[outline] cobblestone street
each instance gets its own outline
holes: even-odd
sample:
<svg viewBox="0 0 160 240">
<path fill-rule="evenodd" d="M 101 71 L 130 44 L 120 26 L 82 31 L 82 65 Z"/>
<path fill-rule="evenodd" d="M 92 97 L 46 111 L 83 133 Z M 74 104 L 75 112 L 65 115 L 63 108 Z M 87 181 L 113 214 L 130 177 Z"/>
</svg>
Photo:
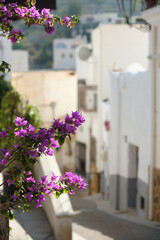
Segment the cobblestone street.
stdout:
<svg viewBox="0 0 160 240">
<path fill-rule="evenodd" d="M 126 217 L 124 220 L 124 214 L 112 213 L 108 213 L 97 209 L 97 204 L 92 199 L 80 198 L 76 196 L 72 196 L 71 199 L 73 205 L 73 209 L 77 212 L 73 218 L 73 231 L 80 235 L 82 239 L 93 240 L 160 240 L 160 224 L 156 223 L 152 223 L 142 220 L 139 221 L 139 223 L 130 220 L 130 217 Z"/>
</svg>

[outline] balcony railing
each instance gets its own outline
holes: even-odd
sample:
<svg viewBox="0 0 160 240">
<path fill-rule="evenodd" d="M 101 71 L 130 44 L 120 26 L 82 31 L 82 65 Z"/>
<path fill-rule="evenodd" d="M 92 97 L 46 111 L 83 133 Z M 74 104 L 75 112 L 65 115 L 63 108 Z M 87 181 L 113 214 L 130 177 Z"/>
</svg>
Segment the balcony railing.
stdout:
<svg viewBox="0 0 160 240">
<path fill-rule="evenodd" d="M 145 0 L 146 4 L 146 9 L 149 9 L 158 5 L 160 5 L 160 0 Z"/>
</svg>

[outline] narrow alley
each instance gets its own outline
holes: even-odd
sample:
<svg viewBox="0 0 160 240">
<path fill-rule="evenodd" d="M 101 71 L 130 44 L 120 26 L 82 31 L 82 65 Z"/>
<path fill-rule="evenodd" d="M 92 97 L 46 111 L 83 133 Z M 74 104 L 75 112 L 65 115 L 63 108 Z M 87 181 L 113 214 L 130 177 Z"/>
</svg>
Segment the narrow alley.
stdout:
<svg viewBox="0 0 160 240">
<path fill-rule="evenodd" d="M 160 240 L 160 224 L 146 221 L 133 216 L 129 216 L 123 213 L 115 213 L 110 210 L 104 211 L 103 206 L 106 203 L 102 200 L 94 200 L 90 197 L 86 197 L 82 198 L 75 195 L 71 197 L 72 204 L 76 214 L 74 215 L 73 220 L 73 231 L 81 236 L 83 240 Z M 102 207 L 101 211 L 97 208 L 98 205 Z M 101 201 L 101 204 L 96 204 L 99 202 Z"/>
</svg>

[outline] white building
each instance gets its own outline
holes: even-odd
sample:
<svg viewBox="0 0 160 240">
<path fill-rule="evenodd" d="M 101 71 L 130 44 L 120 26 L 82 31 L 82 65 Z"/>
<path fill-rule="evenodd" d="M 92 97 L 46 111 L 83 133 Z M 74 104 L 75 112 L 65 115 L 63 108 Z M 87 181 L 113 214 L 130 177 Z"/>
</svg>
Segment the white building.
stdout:
<svg viewBox="0 0 160 240">
<path fill-rule="evenodd" d="M 91 185 L 91 192 L 93 193 L 100 190 L 100 183 L 102 178 L 107 176 L 107 146 L 104 147 L 104 140 L 103 132 L 106 131 L 105 128 L 106 121 L 110 121 L 110 116 L 108 104 L 108 100 L 110 96 L 109 91 L 110 87 L 109 84 L 110 72 L 111 70 L 120 71 L 125 71 L 130 64 L 134 62 L 139 62 L 146 70 L 148 63 L 147 57 L 148 47 L 148 34 L 140 31 L 135 28 L 131 28 L 127 25 L 108 25 L 100 24 L 98 28 L 92 31 L 92 39 L 91 46 L 85 46 L 89 48 L 88 53 L 88 58 L 85 62 L 78 58 L 77 63 L 77 73 L 79 93 L 79 109 L 82 110 L 86 118 L 86 122 L 77 136 L 77 157 L 76 162 L 78 168 L 90 176 L 91 182 L 97 180 L 97 187 L 94 183 L 94 190 Z M 85 51 L 81 50 L 82 58 Z M 107 192 L 106 186 L 102 191 Z M 103 122 L 105 114 L 107 120 Z"/>
<path fill-rule="evenodd" d="M 80 15 L 80 20 L 81 24 L 89 24 L 87 25 L 91 24 L 99 22 L 99 23 L 106 24 L 114 24 L 116 23 L 118 18 L 118 14 L 116 13 L 102 13 L 100 14 L 85 14 L 81 16 Z"/>
<path fill-rule="evenodd" d="M 24 50 L 12 50 L 11 58 L 12 60 L 11 59 L 12 63 L 12 72 L 25 72 L 29 70 L 29 56 L 28 51 Z"/>
<path fill-rule="evenodd" d="M 111 122 L 109 138 L 109 150 L 108 158 L 109 162 L 108 169 L 108 179 L 109 199 L 113 207 L 118 210 L 125 211 L 131 209 L 135 209 L 138 215 L 144 218 L 148 218 L 148 197 L 149 175 L 149 170 L 152 146 L 151 129 L 151 97 L 150 93 L 151 83 L 147 72 L 134 73 L 126 72 L 124 73 L 112 73 L 110 83 L 111 95 L 110 100 L 111 118 Z"/>
<path fill-rule="evenodd" d="M 79 46 L 86 43 L 86 37 L 77 36 L 76 38 L 67 38 L 55 39 L 53 43 L 53 55 L 54 69 L 58 69 L 59 70 L 63 69 L 67 70 L 71 69 L 75 69 L 76 63 L 76 56 L 75 58 L 76 48 Z"/>
</svg>

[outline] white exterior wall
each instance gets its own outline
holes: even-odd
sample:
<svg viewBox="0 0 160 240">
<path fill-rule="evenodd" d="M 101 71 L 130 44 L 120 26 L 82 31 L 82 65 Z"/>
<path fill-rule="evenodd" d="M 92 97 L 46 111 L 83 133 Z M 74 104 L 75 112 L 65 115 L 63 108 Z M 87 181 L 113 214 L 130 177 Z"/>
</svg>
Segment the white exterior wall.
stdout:
<svg viewBox="0 0 160 240">
<path fill-rule="evenodd" d="M 86 39 L 87 38 L 78 36 L 79 37 L 73 38 L 69 38 L 55 39 L 53 44 L 54 52 L 54 69 L 75 69 L 76 63 L 76 58 L 75 56 L 76 52 L 76 48 L 81 45 L 86 43 Z"/>
<path fill-rule="evenodd" d="M 98 28 L 92 31 L 92 41 L 93 57 L 97 57 L 99 62 L 97 63 L 100 65 L 99 78 L 101 81 L 101 98 L 102 100 L 109 97 L 109 71 L 113 70 L 117 70 L 121 69 L 121 70 L 125 71 L 128 66 L 132 63 L 137 62 L 142 65 L 146 70 L 148 66 L 148 61 L 147 57 L 148 51 L 148 33 L 137 30 L 139 29 L 129 27 L 128 25 L 110 25 L 100 24 Z"/>
<path fill-rule="evenodd" d="M 96 133 L 95 135 L 97 144 L 97 161 L 96 165 L 99 172 L 104 170 L 103 166 L 104 166 L 103 160 L 101 156 L 104 154 L 103 149 L 103 134 L 102 117 L 104 113 L 104 110 L 102 106 L 102 101 L 108 99 L 110 94 L 109 93 L 110 86 L 109 85 L 110 71 L 114 69 L 118 71 L 121 69 L 126 70 L 129 65 L 134 62 L 140 63 L 143 67 L 147 69 L 148 63 L 147 54 L 148 56 L 148 34 L 126 25 L 114 25 L 100 24 L 99 27 L 92 31 L 92 40 L 91 44 L 87 47 L 92 49 L 92 53 L 87 61 L 82 61 L 77 57 L 77 75 L 78 79 L 86 81 L 86 85 L 91 86 L 97 86 L 97 111 L 91 114 L 97 120 L 95 129 Z M 89 100 L 87 103 L 87 107 L 90 107 L 91 103 Z M 89 156 L 86 160 L 88 167 L 89 165 Z M 88 99 L 90 94 L 87 90 L 87 97 Z M 85 135 L 86 131 L 82 138 L 84 143 Z M 86 112 L 86 114 L 89 118 L 90 113 Z M 112 171 L 117 172 L 113 167 Z M 78 142 L 79 135 L 78 134 L 77 139 Z M 88 128 L 92 126 L 90 125 Z M 105 171 L 105 175 L 107 174 Z M 77 53 L 78 56 L 78 50 Z"/>
<path fill-rule="evenodd" d="M 27 51 L 23 50 L 12 50 L 12 72 L 25 72 L 29 70 L 29 55 Z"/>
<path fill-rule="evenodd" d="M 31 71 L 29 72 L 12 73 L 12 78 L 13 76 L 12 83 L 13 87 L 19 92 L 27 99 L 28 99 L 31 104 L 36 105 L 39 109 L 43 120 L 46 126 L 51 125 L 53 118 L 62 117 L 67 114 L 71 114 L 71 111 L 75 111 L 77 108 L 76 104 L 77 102 L 77 84 L 76 77 L 75 73 L 68 71 Z"/>
<path fill-rule="evenodd" d="M 119 71 L 125 71 L 130 64 L 134 62 L 139 62 L 146 70 L 148 66 L 148 61 L 147 57 L 148 53 L 148 34 L 140 31 L 134 28 L 130 28 L 129 26 L 125 25 L 108 25 L 100 24 L 99 27 L 92 32 L 92 56 L 94 60 L 96 67 L 93 68 L 96 69 L 96 73 L 94 75 L 97 83 L 98 89 L 98 114 L 102 117 L 102 108 L 101 101 L 109 98 L 109 91 L 110 87 L 109 82 L 109 73 L 112 69 Z M 100 158 L 101 152 L 101 145 L 102 133 L 101 120 L 99 121 L 98 142 L 98 165 L 100 169 L 102 164 Z"/>
<path fill-rule="evenodd" d="M 135 177 L 130 175 L 129 174 L 129 144 L 135 145 L 139 148 L 138 157 L 139 155 L 138 174 L 138 180 L 144 183 L 138 186 L 137 199 L 137 211 L 140 216 L 147 217 L 147 206 L 145 206 L 145 210 L 143 212 L 140 208 L 140 196 L 143 196 L 147 205 L 148 198 L 148 194 L 147 190 L 149 178 L 148 173 L 148 168 L 150 163 L 152 143 L 151 142 L 151 97 L 150 92 L 151 82 L 148 76 L 148 72 L 144 73 L 134 74 L 127 73 L 113 74 L 112 75 L 110 83 L 111 89 L 111 127 L 109 149 L 109 175 L 119 175 L 125 179 Z M 127 205 L 127 185 L 122 187 L 122 189 L 120 185 L 120 194 L 119 198 L 120 202 L 120 210 L 126 210 L 128 206 Z M 145 184 L 145 187 L 142 185 Z"/>
</svg>

